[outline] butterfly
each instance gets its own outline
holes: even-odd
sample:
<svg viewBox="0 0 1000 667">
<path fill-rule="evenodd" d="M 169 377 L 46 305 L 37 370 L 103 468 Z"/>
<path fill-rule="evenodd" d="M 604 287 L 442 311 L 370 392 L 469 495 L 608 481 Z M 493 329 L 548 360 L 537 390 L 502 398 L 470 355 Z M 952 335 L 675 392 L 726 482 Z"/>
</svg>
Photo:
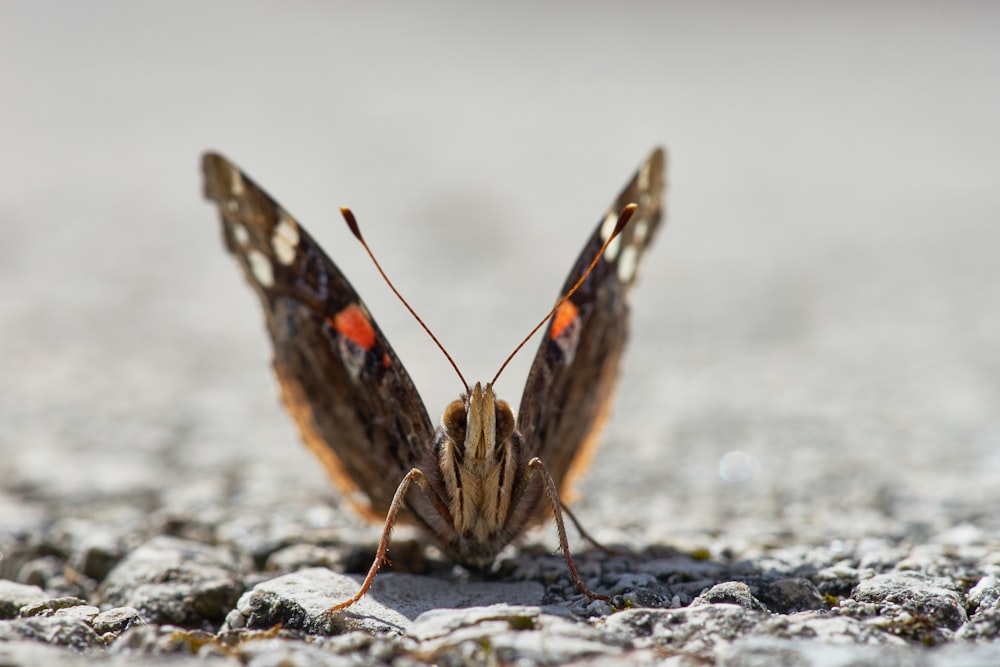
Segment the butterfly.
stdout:
<svg viewBox="0 0 1000 667">
<path fill-rule="evenodd" d="M 329 610 L 344 609 L 363 597 L 386 558 L 392 528 L 397 521 L 417 524 L 451 559 L 475 569 L 489 566 L 501 549 L 528 528 L 552 516 L 556 522 L 562 551 L 575 585 L 591 598 L 608 599 L 589 590 L 580 580 L 569 550 L 562 516 L 572 483 L 591 462 L 599 434 L 609 413 L 628 328 L 628 297 L 641 258 L 662 224 L 666 153 L 657 147 L 639 168 L 594 229 L 563 285 L 557 305 L 543 323 L 545 331 L 530 369 L 516 417 L 510 405 L 496 396 L 492 382 L 477 383 L 445 407 L 439 426 L 434 425 L 408 373 L 352 285 L 297 220 L 225 157 L 213 152 L 203 155 L 205 195 L 219 207 L 225 244 L 261 302 L 274 353 L 273 364 L 283 402 L 307 444 L 335 483 L 367 518 L 385 522 L 376 557 L 357 595 Z M 342 208 L 353 234 L 365 244 L 351 212 Z"/>
</svg>

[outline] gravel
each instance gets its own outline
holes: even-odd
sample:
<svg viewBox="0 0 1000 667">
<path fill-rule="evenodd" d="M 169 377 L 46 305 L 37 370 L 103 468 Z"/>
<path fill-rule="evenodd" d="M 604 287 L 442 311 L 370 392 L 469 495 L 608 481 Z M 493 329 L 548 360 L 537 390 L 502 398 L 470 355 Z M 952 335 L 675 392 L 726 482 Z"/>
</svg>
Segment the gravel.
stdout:
<svg viewBox="0 0 1000 667">
<path fill-rule="evenodd" d="M 1000 654 L 1000 586 L 997 582 L 999 545 L 968 525 L 920 540 L 874 538 L 762 550 L 750 544 L 743 554 L 728 543 L 707 541 L 692 553 L 658 547 L 605 554 L 597 550 L 579 549 L 580 568 L 590 585 L 613 596 L 610 603 L 588 600 L 574 590 L 558 554 L 529 547 L 510 553 L 491 574 L 468 573 L 419 550 L 401 548 L 399 566 L 424 569 L 421 573 L 382 572 L 370 593 L 349 610 L 329 616 L 324 610 L 355 592 L 362 576 L 338 574 L 327 564 L 366 563 L 349 555 L 357 546 L 348 539 L 331 542 L 328 529 L 314 531 L 313 540 L 290 545 L 281 525 L 238 544 L 221 538 L 244 511 L 234 506 L 230 517 L 220 513 L 214 537 L 206 542 L 176 535 L 143 535 L 147 522 L 103 522 L 101 541 L 121 556 L 100 578 L 77 574 L 73 564 L 86 563 L 95 542 L 74 538 L 63 517 L 8 541 L 2 549 L 18 567 L 12 577 L 40 578 L 40 568 L 23 565 L 44 559 L 59 565 L 41 586 L 0 579 L 0 657 L 13 666 L 50 658 L 128 660 L 154 664 L 183 664 L 188 658 L 236 665 L 389 664 L 478 664 L 493 661 L 527 664 L 661 664 L 984 665 Z M 203 524 L 175 518 L 166 524 L 178 533 L 201 534 Z M 308 507 L 285 506 L 282 511 L 308 516 Z"/>
</svg>

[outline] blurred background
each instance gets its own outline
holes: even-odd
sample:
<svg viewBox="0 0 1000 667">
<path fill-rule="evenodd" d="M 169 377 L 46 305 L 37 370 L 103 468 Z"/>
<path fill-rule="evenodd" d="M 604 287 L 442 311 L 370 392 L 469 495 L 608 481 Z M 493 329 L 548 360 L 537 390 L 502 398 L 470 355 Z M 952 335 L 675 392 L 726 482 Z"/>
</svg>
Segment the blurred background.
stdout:
<svg viewBox="0 0 1000 667">
<path fill-rule="evenodd" d="M 202 199 L 198 156 L 209 148 L 231 157 L 308 228 L 357 287 L 420 387 L 433 418 L 462 389 L 444 359 L 388 291 L 339 218 L 336 207 L 350 204 L 387 271 L 473 380 L 487 378 L 551 303 L 584 240 L 633 170 L 657 143 L 669 149 L 668 225 L 646 258 L 633 302 L 632 336 L 615 414 L 581 497 L 581 515 L 599 536 L 655 543 L 723 531 L 733 539 L 790 533 L 803 540 L 884 533 L 894 526 L 970 523 L 996 531 L 1000 504 L 1000 186 L 1000 6 L 994 3 L 510 3 L 488 6 L 461 3 L 217 2 L 7 2 L 0 9 L 0 508 L 9 526 L 32 521 L 47 507 L 104 498 L 144 498 L 152 505 L 205 503 L 261 489 L 334 496 L 277 403 L 259 306 L 222 247 L 216 212 Z M 535 342 L 503 376 L 497 390 L 516 406 Z"/>
</svg>

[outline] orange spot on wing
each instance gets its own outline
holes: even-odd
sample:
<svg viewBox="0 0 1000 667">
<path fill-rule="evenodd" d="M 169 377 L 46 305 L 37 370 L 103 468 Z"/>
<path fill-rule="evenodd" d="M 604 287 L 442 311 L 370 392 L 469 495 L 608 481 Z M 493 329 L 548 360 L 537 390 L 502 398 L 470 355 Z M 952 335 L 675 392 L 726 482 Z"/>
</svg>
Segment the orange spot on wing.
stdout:
<svg viewBox="0 0 1000 667">
<path fill-rule="evenodd" d="M 550 331 L 550 339 L 557 339 L 569 325 L 575 320 L 578 315 L 578 309 L 571 301 L 567 300 L 561 304 L 553 316 L 552 325 Z"/>
<path fill-rule="evenodd" d="M 389 368 L 391 365 L 391 360 L 387 352 L 383 354 L 382 364 L 383 363 L 384 368 Z"/>
<path fill-rule="evenodd" d="M 348 338 L 365 350 L 370 350 L 375 344 L 375 332 L 371 323 L 357 304 L 351 304 L 337 313 L 333 319 L 333 324 L 336 331 Z"/>
</svg>

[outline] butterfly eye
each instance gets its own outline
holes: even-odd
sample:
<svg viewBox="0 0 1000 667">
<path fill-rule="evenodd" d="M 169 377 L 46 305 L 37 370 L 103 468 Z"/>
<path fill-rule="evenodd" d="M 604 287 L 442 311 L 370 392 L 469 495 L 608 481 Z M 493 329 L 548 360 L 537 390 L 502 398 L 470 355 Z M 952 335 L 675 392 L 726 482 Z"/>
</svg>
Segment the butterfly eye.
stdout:
<svg viewBox="0 0 1000 667">
<path fill-rule="evenodd" d="M 498 445 L 510 437 L 514 430 L 515 421 L 513 413 L 508 403 L 499 399 L 495 405 L 495 417 L 496 441 Z"/>
<path fill-rule="evenodd" d="M 445 410 L 442 419 L 442 425 L 448 437 L 454 442 L 458 444 L 464 443 L 466 434 L 467 418 L 467 413 L 465 405 L 462 400 L 456 400 L 449 404 Z"/>
</svg>

